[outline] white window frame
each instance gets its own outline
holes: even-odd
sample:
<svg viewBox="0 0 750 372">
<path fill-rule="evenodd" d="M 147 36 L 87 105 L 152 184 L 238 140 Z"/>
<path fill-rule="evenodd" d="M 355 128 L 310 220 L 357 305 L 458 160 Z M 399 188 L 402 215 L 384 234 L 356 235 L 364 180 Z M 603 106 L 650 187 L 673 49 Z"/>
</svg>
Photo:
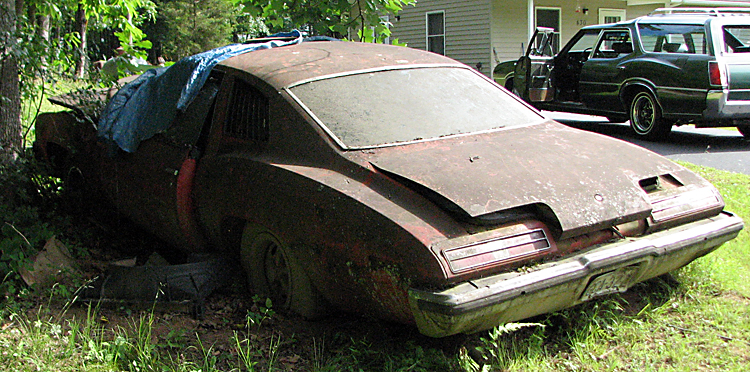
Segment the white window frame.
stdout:
<svg viewBox="0 0 750 372">
<path fill-rule="evenodd" d="M 425 50 L 430 51 L 430 37 L 442 37 L 443 43 L 442 47 L 443 55 L 447 55 L 446 46 L 446 19 L 444 9 L 439 11 L 433 11 L 425 13 L 425 39 L 426 43 L 425 46 Z M 439 34 L 429 35 L 429 19 L 430 15 L 435 15 L 440 14 L 443 20 L 443 33 Z"/>
<path fill-rule="evenodd" d="M 608 23 L 604 21 L 606 17 L 620 17 L 621 22 L 626 20 L 626 9 L 612 8 L 600 8 L 598 11 L 598 24 Z"/>
</svg>

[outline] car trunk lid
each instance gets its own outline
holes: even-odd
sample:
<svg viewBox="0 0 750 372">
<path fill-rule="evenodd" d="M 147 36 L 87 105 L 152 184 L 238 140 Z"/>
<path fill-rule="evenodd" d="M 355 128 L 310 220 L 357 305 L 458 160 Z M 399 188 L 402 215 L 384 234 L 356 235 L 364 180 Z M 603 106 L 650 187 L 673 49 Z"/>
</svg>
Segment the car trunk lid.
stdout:
<svg viewBox="0 0 750 372">
<path fill-rule="evenodd" d="M 559 223 L 563 238 L 600 229 L 620 223 L 645 218 L 650 214 L 652 207 L 639 183 L 643 179 L 669 173 L 679 169 L 677 165 L 647 150 L 599 135 L 569 128 L 549 120 L 544 124 L 515 128 L 494 132 L 367 151 L 368 160 L 375 168 L 411 188 L 427 190 L 447 200 L 472 218 L 514 208 L 543 204 L 550 209 Z"/>
</svg>

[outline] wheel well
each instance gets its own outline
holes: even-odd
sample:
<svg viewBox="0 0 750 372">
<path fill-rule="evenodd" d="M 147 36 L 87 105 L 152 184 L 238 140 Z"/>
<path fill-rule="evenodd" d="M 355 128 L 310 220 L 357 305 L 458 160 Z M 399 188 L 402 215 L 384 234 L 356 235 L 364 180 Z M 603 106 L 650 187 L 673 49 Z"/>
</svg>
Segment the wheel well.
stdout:
<svg viewBox="0 0 750 372">
<path fill-rule="evenodd" d="M 655 98 L 656 96 L 650 88 L 644 85 L 638 84 L 635 84 L 624 87 L 620 96 L 626 112 L 629 110 L 630 105 L 632 101 L 638 93 L 643 92 L 647 92 L 651 93 Z M 658 99 L 657 100 L 657 104 L 659 104 Z"/>
<path fill-rule="evenodd" d="M 225 217 L 221 223 L 221 238 L 223 245 L 222 249 L 233 254 L 238 253 L 241 248 L 242 235 L 244 228 L 247 223 L 244 219 L 233 217 Z"/>
</svg>

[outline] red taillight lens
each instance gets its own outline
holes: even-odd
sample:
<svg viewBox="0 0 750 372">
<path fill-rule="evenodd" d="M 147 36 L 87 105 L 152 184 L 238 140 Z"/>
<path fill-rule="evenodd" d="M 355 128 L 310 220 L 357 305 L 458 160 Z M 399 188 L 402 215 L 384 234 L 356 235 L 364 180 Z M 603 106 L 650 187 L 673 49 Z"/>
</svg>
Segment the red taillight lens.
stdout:
<svg viewBox="0 0 750 372">
<path fill-rule="evenodd" d="M 710 84 L 720 86 L 726 86 L 726 76 L 724 70 L 720 67 L 718 62 L 712 60 L 709 64 L 709 72 Z"/>
</svg>

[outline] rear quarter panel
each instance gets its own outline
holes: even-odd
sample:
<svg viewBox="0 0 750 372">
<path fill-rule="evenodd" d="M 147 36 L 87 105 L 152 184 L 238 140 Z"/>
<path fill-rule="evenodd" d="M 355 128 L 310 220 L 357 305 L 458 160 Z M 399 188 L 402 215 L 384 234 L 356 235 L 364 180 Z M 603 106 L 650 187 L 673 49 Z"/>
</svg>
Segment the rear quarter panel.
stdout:
<svg viewBox="0 0 750 372">
<path fill-rule="evenodd" d="M 306 269 L 316 288 L 337 308 L 412 323 L 406 291 L 410 284 L 438 283 L 446 277 L 439 261 L 426 246 L 431 240 L 437 240 L 456 227 L 447 222 L 444 213 L 414 193 L 409 199 L 400 196 L 410 191 L 380 176 L 337 149 L 332 140 L 300 108 L 286 101 L 282 92 L 268 92 L 271 98 L 270 126 L 271 134 L 267 143 L 252 143 L 222 137 L 223 112 L 227 109 L 218 105 L 208 151 L 200 161 L 197 173 L 195 195 L 197 213 L 209 239 L 215 248 L 236 252 L 240 247 L 224 237 L 228 225 L 240 223 L 262 227 L 274 233 L 293 253 Z M 228 102 L 219 93 L 220 102 Z"/>
</svg>

